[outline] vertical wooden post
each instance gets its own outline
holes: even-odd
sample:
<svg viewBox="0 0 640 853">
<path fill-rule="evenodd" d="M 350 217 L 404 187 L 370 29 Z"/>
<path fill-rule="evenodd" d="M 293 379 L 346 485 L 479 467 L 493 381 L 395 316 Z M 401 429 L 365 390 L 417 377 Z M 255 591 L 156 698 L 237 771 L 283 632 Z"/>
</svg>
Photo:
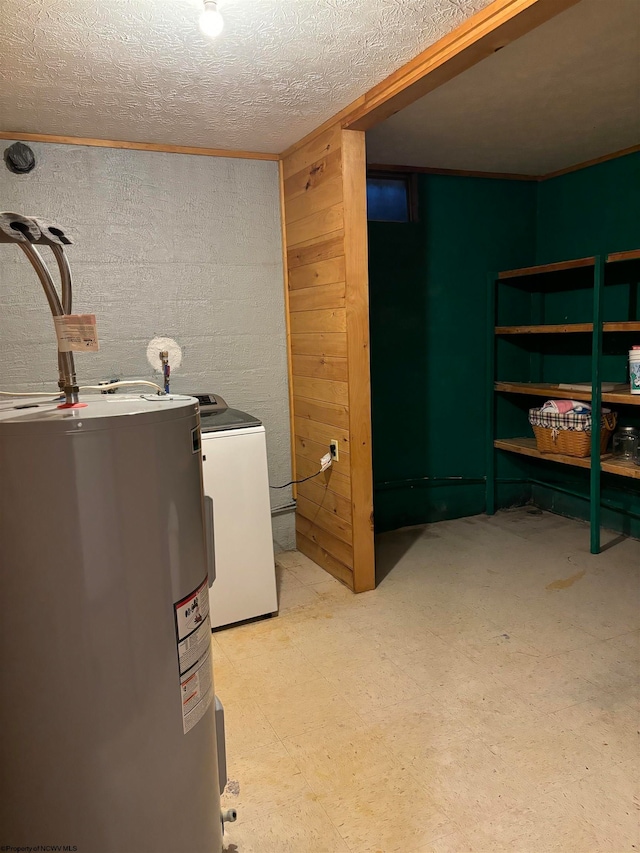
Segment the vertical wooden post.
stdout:
<svg viewBox="0 0 640 853">
<path fill-rule="evenodd" d="M 366 156 L 364 131 L 346 131 L 342 132 L 343 171 L 344 241 L 346 282 L 345 296 L 349 389 L 349 404 L 350 420 L 354 590 L 358 592 L 375 588 L 375 561 L 373 519 L 373 479 L 372 474 L 369 318 L 367 216 L 366 199 Z"/>
<path fill-rule="evenodd" d="M 494 446 L 495 432 L 495 412 L 496 402 L 494 389 L 495 385 L 496 343 L 495 335 L 496 313 L 496 289 L 498 285 L 496 273 L 489 273 L 487 277 L 487 310 L 486 325 L 487 355 L 486 378 L 487 398 L 486 455 L 486 514 L 491 515 L 495 514 L 496 509 L 495 482 L 495 450 Z"/>
<path fill-rule="evenodd" d="M 605 262 L 604 256 L 597 256 L 595 260 L 594 273 L 593 306 L 592 367 L 592 393 L 591 397 L 592 413 L 590 486 L 590 549 L 592 554 L 598 554 L 600 550 L 601 483 L 600 433 L 602 400 L 602 315 Z"/>
<path fill-rule="evenodd" d="M 283 264 L 285 321 L 288 371 L 288 385 L 290 417 L 291 465 L 291 480 L 296 481 L 295 425 L 294 414 L 291 334 L 291 324 L 288 273 L 287 244 L 284 187 L 284 175 L 283 162 L 281 159 L 278 163 L 280 194 L 280 204 Z M 294 482 L 292 489 L 292 498 L 297 498 L 297 487 Z"/>
</svg>

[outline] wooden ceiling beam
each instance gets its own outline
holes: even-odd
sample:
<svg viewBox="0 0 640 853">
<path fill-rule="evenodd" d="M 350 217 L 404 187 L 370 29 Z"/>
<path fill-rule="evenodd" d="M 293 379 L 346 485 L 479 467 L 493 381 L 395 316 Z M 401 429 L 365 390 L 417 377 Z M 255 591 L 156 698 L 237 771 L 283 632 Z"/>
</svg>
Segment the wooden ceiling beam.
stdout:
<svg viewBox="0 0 640 853">
<path fill-rule="evenodd" d="M 155 143 L 80 137 L 13 131 L 1 131 L 0 140 L 13 140 L 26 142 L 62 144 L 132 150 L 230 158 L 276 161 L 280 159 L 278 154 L 225 149 Z"/>
</svg>

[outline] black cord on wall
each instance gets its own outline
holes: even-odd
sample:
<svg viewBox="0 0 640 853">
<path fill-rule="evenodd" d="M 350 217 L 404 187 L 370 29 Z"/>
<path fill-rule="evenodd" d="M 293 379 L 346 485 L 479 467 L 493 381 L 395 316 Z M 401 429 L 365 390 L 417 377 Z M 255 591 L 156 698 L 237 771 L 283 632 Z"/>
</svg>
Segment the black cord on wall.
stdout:
<svg viewBox="0 0 640 853">
<path fill-rule="evenodd" d="M 271 489 L 282 489 L 295 484 L 299 484 L 314 478 L 327 469 L 322 468 L 314 474 L 304 478 L 290 481 L 282 485 L 276 486 L 270 486 Z"/>
</svg>

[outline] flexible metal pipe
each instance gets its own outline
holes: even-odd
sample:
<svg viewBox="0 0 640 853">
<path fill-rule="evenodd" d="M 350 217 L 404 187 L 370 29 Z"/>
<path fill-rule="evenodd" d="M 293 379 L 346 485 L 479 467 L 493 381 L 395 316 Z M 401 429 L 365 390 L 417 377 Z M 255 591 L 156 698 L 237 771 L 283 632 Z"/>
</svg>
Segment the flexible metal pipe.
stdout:
<svg viewBox="0 0 640 853">
<path fill-rule="evenodd" d="M 50 247 L 56 259 L 58 265 L 61 281 L 61 291 L 62 295 L 61 302 L 64 314 L 72 314 L 72 276 L 70 266 L 66 254 L 61 246 L 51 242 Z"/>
<path fill-rule="evenodd" d="M 53 316 L 62 316 L 64 312 L 52 278 L 39 251 L 30 243 L 25 241 L 16 243 L 24 252 L 34 268 L 43 287 L 51 312 Z"/>
<path fill-rule="evenodd" d="M 30 242 L 18 242 L 17 244 L 23 251 L 35 270 L 42 285 L 53 316 L 61 316 L 66 313 L 58 295 L 52 278 L 38 250 Z M 66 404 L 73 405 L 79 401 L 79 390 L 77 385 L 73 353 L 69 352 L 58 353 L 59 380 L 58 384 L 60 389 L 64 393 Z M 63 279 L 63 297 L 71 304 L 71 283 L 70 274 L 67 280 L 66 296 Z"/>
</svg>

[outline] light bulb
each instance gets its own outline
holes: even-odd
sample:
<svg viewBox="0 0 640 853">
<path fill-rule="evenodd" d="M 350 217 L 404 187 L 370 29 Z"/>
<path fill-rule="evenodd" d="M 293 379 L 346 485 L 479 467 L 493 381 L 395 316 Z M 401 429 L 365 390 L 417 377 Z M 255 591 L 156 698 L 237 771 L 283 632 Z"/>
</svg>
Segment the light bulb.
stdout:
<svg viewBox="0 0 640 853">
<path fill-rule="evenodd" d="M 213 0 L 204 0 L 204 10 L 201 15 L 199 21 L 199 25 L 202 32 L 207 36 L 211 38 L 216 38 L 222 32 L 224 25 L 224 20 L 217 8 L 217 3 Z"/>
</svg>

